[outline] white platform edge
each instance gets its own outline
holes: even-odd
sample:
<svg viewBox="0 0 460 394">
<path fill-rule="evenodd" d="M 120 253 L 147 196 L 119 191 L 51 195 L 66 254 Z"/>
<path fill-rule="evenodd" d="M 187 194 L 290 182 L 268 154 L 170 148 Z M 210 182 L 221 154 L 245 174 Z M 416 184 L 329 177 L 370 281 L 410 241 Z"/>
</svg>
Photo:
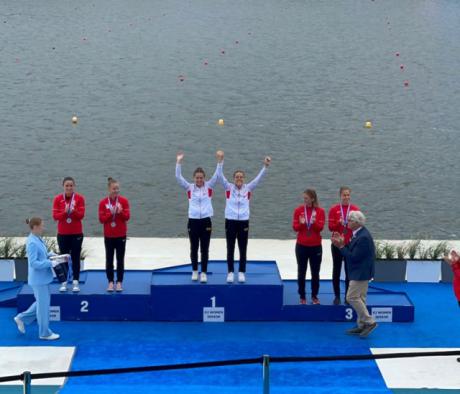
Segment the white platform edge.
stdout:
<svg viewBox="0 0 460 394">
<path fill-rule="evenodd" d="M 125 269 L 143 269 L 147 270 L 186 264 L 190 264 L 190 247 L 188 238 L 156 238 L 128 237 L 125 262 Z M 273 260 L 277 261 L 281 277 L 285 279 L 297 279 L 297 265 L 295 255 L 295 239 L 284 240 L 272 239 L 249 239 L 247 256 L 248 260 Z M 103 237 L 84 237 L 83 247 L 87 252 L 84 269 L 105 269 L 105 253 Z M 332 279 L 332 261 L 330 239 L 323 239 L 322 243 L 323 251 L 323 256 L 320 275 L 322 279 Z M 210 246 L 210 260 L 226 260 L 226 240 L 222 238 L 212 238 Z M 448 241 L 449 245 L 455 249 L 460 249 L 460 241 Z M 441 240 L 422 241 L 424 246 L 443 241 Z M 236 246 L 235 255 L 235 260 L 238 260 L 238 249 Z M 306 278 L 310 280 L 310 273 L 308 269 Z M 399 241 L 392 240 L 391 242 L 408 242 L 403 240 Z M 23 238 L 17 238 L 18 241 L 23 241 Z"/>
<path fill-rule="evenodd" d="M 460 364 L 457 360 L 458 356 L 440 356 L 436 357 L 422 357 L 395 359 L 389 359 L 375 360 L 388 388 L 391 389 L 420 389 L 424 388 L 433 389 L 460 389 Z M 372 354 L 403 353 L 433 351 L 447 351 L 460 350 L 459 348 L 370 348 Z"/>
<path fill-rule="evenodd" d="M 0 369 L 2 376 L 18 375 L 26 371 L 34 373 L 56 372 L 69 371 L 75 351 L 75 347 L 41 346 L 33 346 L 21 347 L 10 346 L 6 347 L 0 347 Z M 62 386 L 65 382 L 67 378 L 53 378 L 47 379 L 32 380 L 32 386 Z M 22 385 L 21 381 L 0 383 L 0 385 Z"/>
</svg>

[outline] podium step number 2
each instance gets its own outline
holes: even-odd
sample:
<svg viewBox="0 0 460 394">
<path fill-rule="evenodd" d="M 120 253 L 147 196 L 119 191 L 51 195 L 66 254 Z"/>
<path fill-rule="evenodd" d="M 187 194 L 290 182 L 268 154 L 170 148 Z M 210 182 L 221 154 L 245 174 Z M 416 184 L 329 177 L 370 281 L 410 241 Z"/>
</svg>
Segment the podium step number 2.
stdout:
<svg viewBox="0 0 460 394">
<path fill-rule="evenodd" d="M 223 307 L 216 307 L 216 298 L 215 296 L 210 298 L 211 302 L 211 307 L 204 307 L 203 310 L 203 322 L 225 322 L 225 308 Z"/>
</svg>

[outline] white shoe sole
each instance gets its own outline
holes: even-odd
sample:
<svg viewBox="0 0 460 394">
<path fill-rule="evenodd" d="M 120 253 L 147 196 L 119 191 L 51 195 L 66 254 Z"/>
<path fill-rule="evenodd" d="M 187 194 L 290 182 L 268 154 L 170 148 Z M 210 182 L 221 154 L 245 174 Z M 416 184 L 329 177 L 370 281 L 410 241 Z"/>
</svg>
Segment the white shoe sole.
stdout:
<svg viewBox="0 0 460 394">
<path fill-rule="evenodd" d="M 14 317 L 14 320 L 17 326 L 18 330 L 21 334 L 25 334 L 25 332 L 26 332 L 24 323 L 20 318 L 16 317 Z"/>
<path fill-rule="evenodd" d="M 39 339 L 44 340 L 52 341 L 53 340 L 58 340 L 60 337 L 61 336 L 57 334 L 53 334 L 47 337 L 39 337 Z"/>
</svg>

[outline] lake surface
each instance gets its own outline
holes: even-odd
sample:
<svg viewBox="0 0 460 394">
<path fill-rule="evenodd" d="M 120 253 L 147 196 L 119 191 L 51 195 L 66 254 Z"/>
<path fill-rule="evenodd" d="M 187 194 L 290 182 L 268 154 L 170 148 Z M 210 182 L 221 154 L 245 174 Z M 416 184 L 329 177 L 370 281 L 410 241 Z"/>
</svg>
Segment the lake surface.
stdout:
<svg viewBox="0 0 460 394">
<path fill-rule="evenodd" d="M 25 217 L 32 215 L 45 216 L 50 235 L 55 230 L 51 218 L 51 198 L 61 191 L 61 179 L 68 174 L 76 178 L 79 190 L 87 199 L 87 216 L 84 222 L 86 235 L 102 235 L 102 229 L 97 220 L 97 203 L 106 193 L 106 177 L 111 176 L 121 181 L 122 193 L 130 199 L 133 211 L 128 233 L 133 236 L 186 236 L 187 198 L 174 179 L 175 153 L 184 150 L 183 175 L 190 180 L 195 166 L 203 166 L 211 176 L 215 166 L 214 152 L 219 148 L 226 151 L 225 172 L 229 179 L 236 168 L 246 169 L 248 180 L 257 174 L 267 153 L 274 159 L 267 175 L 254 194 L 251 207 L 251 236 L 261 238 L 292 238 L 291 217 L 305 187 L 316 187 L 323 208 L 336 202 L 339 185 L 346 184 L 353 188 L 353 200 L 368 216 L 368 226 L 376 238 L 457 238 L 460 234 L 459 198 L 460 52 L 460 2 L 453 0 L 300 1 L 296 0 L 151 0 L 45 1 L 4 0 L 0 6 L 0 146 L 1 168 L 0 199 L 0 234 L 17 235 L 26 233 Z M 214 235 L 223 236 L 224 192 L 219 185 L 214 196 Z M 77 126 L 70 123 L 74 113 L 80 118 Z M 365 121 L 372 121 L 373 129 L 364 129 Z M 221 117 L 226 126 L 216 124 Z"/>
</svg>

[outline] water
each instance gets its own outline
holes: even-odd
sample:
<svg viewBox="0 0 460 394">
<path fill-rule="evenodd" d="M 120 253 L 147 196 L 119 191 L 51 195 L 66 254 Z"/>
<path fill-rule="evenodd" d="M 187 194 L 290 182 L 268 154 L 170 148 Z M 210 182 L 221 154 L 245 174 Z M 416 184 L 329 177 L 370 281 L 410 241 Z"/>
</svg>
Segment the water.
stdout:
<svg viewBox="0 0 460 394">
<path fill-rule="evenodd" d="M 460 44 L 460 3 L 456 1 L 400 0 L 372 1 L 202 0 L 134 1 L 106 0 L 73 2 L 66 0 L 39 2 L 8 0 L 0 4 L 0 135 L 1 143 L 0 234 L 23 234 L 27 230 L 23 218 L 36 213 L 48 219 L 48 233 L 55 231 L 51 219 L 51 200 L 61 189 L 62 176 L 73 175 L 87 200 L 86 235 L 100 235 L 103 231 L 97 220 L 97 204 L 106 192 L 107 175 L 120 180 L 123 193 L 132 201 L 130 236 L 185 236 L 187 198 L 174 179 L 175 152 L 185 150 L 184 175 L 190 180 L 194 167 L 201 165 L 211 174 L 215 167 L 214 152 L 218 147 L 226 151 L 225 172 L 229 178 L 235 168 L 245 168 L 249 179 L 257 174 L 267 153 L 274 159 L 268 174 L 252 200 L 251 233 L 252 237 L 289 238 L 295 235 L 291 229 L 291 215 L 306 187 L 316 187 L 322 206 L 327 208 L 337 200 L 338 187 L 345 183 L 353 188 L 353 199 L 369 216 L 368 226 L 377 238 L 407 238 L 412 237 L 457 238 L 460 217 L 455 214 L 460 193 L 458 149 Z M 214 235 L 223 236 L 224 194 L 218 187 L 214 201 Z M 362 128 L 367 119 L 374 123 L 372 131 Z M 76 127 L 70 123 L 73 113 L 81 120 Z M 224 128 L 216 125 L 219 118 L 226 120 Z"/>
</svg>

